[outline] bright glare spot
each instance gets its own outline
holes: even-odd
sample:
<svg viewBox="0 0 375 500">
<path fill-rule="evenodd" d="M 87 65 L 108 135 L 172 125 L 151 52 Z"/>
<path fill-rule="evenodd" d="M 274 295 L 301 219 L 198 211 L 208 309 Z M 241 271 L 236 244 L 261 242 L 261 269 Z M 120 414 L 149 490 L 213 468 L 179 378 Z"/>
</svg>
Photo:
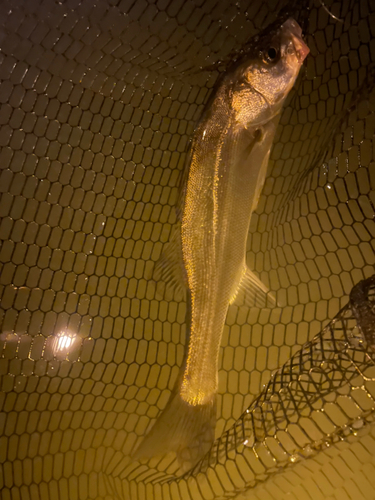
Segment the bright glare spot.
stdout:
<svg viewBox="0 0 375 500">
<path fill-rule="evenodd" d="M 248 440 L 246 439 L 243 444 L 246 446 L 248 444 Z"/>
<path fill-rule="evenodd" d="M 0 341 L 8 343 L 18 341 L 19 339 L 19 335 L 11 332 L 7 333 L 8 332 L 2 332 L 0 335 Z"/>
<path fill-rule="evenodd" d="M 57 335 L 54 348 L 55 354 L 65 351 L 64 352 L 68 351 L 75 341 L 76 335 L 73 334 L 61 333 Z"/>
</svg>

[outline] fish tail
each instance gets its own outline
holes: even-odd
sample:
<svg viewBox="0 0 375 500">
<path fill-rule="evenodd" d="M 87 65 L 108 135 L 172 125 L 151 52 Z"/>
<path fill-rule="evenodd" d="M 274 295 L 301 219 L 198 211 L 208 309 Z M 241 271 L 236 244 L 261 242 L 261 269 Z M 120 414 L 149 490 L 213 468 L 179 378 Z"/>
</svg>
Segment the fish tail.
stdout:
<svg viewBox="0 0 375 500">
<path fill-rule="evenodd" d="M 184 401 L 181 397 L 178 391 L 174 391 L 166 407 L 159 416 L 154 425 L 135 451 L 132 456 L 135 460 L 167 454 L 169 452 L 175 452 L 178 460 L 181 472 L 185 472 L 192 468 L 210 449 L 213 443 L 216 420 L 216 393 L 207 404 L 201 405 L 192 405 Z"/>
</svg>

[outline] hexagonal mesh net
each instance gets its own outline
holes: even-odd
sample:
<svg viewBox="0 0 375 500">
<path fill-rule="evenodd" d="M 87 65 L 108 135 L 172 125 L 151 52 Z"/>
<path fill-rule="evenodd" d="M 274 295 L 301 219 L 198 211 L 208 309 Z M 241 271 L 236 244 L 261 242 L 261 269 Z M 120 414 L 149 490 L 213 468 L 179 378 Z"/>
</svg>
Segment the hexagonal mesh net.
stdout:
<svg viewBox="0 0 375 500">
<path fill-rule="evenodd" d="M 256 212 L 252 216 L 247 249 L 248 264 L 277 296 L 278 308 L 268 309 L 229 306 L 220 355 L 216 441 L 207 456 L 185 475 L 177 478 L 176 458 L 168 456 L 137 463 L 130 455 L 168 400 L 183 359 L 185 342 L 185 302 L 177 297 L 161 298 L 147 278 L 174 226 L 178 179 L 184 163 L 187 144 L 219 72 L 201 68 L 228 58 L 274 18 L 286 2 L 268 1 L 171 0 L 29 1 L 3 0 L 0 4 L 0 239 L 1 354 L 0 363 L 0 487 L 2 500 L 35 499 L 155 500 L 240 498 L 269 499 L 373 499 L 375 483 L 375 432 L 374 301 L 375 169 L 374 156 L 375 104 L 373 63 L 375 59 L 375 4 L 371 0 L 311 3 L 306 25 L 306 40 L 311 52 L 285 106 L 272 150 L 268 174 Z"/>
</svg>

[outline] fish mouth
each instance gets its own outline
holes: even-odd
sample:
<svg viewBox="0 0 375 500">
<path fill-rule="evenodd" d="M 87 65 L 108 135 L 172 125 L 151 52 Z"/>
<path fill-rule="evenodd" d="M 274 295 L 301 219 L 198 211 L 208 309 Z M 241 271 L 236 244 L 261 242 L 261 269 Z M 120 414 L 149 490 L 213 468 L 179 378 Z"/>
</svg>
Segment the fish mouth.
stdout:
<svg viewBox="0 0 375 500">
<path fill-rule="evenodd" d="M 290 35 L 300 64 L 302 64 L 304 60 L 310 51 L 310 50 L 304 42 L 302 38 L 302 30 L 298 23 L 292 18 L 290 18 L 283 24 L 283 28 L 290 32 Z"/>
<path fill-rule="evenodd" d="M 310 50 L 300 37 L 296 36 L 297 35 L 292 34 L 292 38 L 293 44 L 295 48 L 299 62 L 302 64 L 302 63 L 307 56 L 309 54 Z"/>
</svg>

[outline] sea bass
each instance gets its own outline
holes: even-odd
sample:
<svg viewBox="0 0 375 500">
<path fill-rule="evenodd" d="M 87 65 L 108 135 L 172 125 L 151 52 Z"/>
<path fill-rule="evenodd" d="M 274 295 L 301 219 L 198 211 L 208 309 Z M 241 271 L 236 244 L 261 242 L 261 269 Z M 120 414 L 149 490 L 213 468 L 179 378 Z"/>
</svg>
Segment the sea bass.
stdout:
<svg viewBox="0 0 375 500">
<path fill-rule="evenodd" d="M 180 221 L 163 259 L 164 270 L 174 281 L 183 280 L 187 293 L 187 319 L 188 339 L 184 362 L 169 401 L 152 428 L 133 455 L 134 459 L 147 458 L 173 451 L 177 454 L 182 471 L 189 469 L 207 452 L 213 443 L 216 418 L 216 398 L 218 387 L 218 356 L 228 307 L 240 294 L 250 306 L 260 302 L 265 306 L 268 289 L 246 265 L 246 245 L 251 215 L 256 208 L 265 179 L 269 155 L 283 104 L 297 77 L 301 66 L 309 51 L 302 39 L 302 32 L 297 22 L 290 18 L 280 26 L 269 29 L 265 35 L 258 35 L 247 47 L 246 54 L 220 80 L 194 133 L 187 163 L 187 173 L 183 192 Z M 180 249 L 180 265 L 174 257 L 176 247 Z"/>
</svg>

